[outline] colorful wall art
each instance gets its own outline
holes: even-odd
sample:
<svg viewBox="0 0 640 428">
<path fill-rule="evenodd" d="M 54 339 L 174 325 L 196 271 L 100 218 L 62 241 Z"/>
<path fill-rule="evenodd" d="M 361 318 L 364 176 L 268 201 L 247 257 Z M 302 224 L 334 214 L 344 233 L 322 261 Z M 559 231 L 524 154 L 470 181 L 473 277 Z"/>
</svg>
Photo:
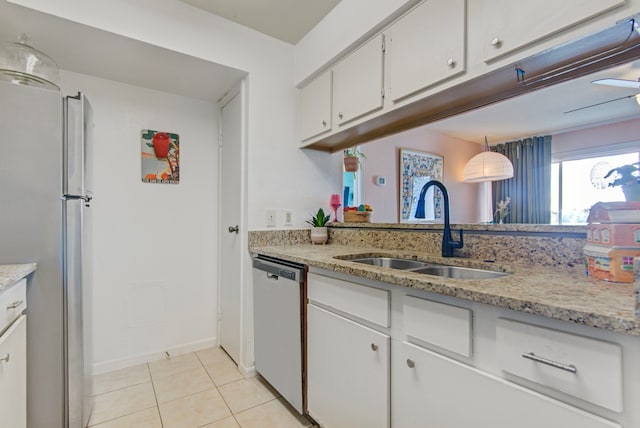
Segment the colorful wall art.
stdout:
<svg viewBox="0 0 640 428">
<path fill-rule="evenodd" d="M 179 162 L 180 150 L 179 135 L 171 132 L 150 130 L 143 129 L 141 132 L 141 173 L 142 181 L 146 183 L 152 183 L 175 184 L 179 183 L 180 177 L 180 167 Z"/>
<path fill-rule="evenodd" d="M 442 220 L 442 194 L 438 189 L 433 186 L 429 188 L 425 197 L 425 219 L 420 219 L 414 218 L 419 196 L 423 186 L 430 180 L 434 180 L 443 181 L 443 157 L 428 153 L 400 149 L 400 187 L 399 191 L 400 195 L 400 220 L 402 223 L 425 222 L 434 222 Z"/>
</svg>

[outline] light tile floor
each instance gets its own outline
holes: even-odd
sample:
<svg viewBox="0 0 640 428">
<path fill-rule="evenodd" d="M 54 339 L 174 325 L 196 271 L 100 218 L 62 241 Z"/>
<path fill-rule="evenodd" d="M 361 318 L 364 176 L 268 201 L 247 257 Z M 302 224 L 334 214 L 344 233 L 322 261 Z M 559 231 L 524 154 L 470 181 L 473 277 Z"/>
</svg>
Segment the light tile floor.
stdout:
<svg viewBox="0 0 640 428">
<path fill-rule="evenodd" d="M 312 422 L 298 415 L 260 376 L 245 379 L 225 352 L 219 347 L 204 350 L 167 359 L 98 375 L 94 379 L 95 405 L 89 424 L 90 428 L 194 428 L 198 427 L 217 428 L 285 428 L 312 427 Z"/>
</svg>

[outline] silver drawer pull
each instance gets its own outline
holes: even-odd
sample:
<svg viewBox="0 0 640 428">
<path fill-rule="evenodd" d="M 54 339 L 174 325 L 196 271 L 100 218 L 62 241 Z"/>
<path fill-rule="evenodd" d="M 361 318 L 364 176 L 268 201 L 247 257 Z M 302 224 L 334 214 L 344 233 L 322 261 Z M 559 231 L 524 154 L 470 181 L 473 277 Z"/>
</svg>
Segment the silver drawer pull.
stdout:
<svg viewBox="0 0 640 428">
<path fill-rule="evenodd" d="M 377 351 L 378 349 L 378 345 L 374 343 L 370 343 L 372 344 L 370 346 L 372 351 Z"/>
<path fill-rule="evenodd" d="M 415 366 L 415 362 L 412 360 L 411 359 L 407 359 L 406 361 L 407 367 L 412 368 L 416 367 Z"/>
<path fill-rule="evenodd" d="M 11 309 L 15 309 L 22 305 L 24 301 L 22 300 L 18 300 L 20 301 L 16 301 L 10 304 L 6 307 L 7 310 Z"/>
<path fill-rule="evenodd" d="M 550 360 L 540 356 L 535 355 L 532 351 L 528 353 L 523 353 L 522 356 L 524 358 L 562 370 L 572 373 L 577 373 L 577 369 L 574 365 L 570 365 Z"/>
<path fill-rule="evenodd" d="M 9 362 L 10 358 L 10 354 L 8 353 L 6 354 L 5 355 L 0 357 L 0 362 L 4 361 L 5 362 Z"/>
</svg>

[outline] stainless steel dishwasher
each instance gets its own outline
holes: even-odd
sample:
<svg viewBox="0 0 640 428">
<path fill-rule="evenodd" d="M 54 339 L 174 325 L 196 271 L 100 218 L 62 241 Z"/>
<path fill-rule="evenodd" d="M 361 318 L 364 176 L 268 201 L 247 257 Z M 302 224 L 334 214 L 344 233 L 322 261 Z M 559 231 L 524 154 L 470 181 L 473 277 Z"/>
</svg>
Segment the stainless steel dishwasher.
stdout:
<svg viewBox="0 0 640 428">
<path fill-rule="evenodd" d="M 306 356 L 304 351 L 306 347 L 305 323 L 306 299 L 306 266 L 299 264 L 265 256 L 259 255 L 253 259 L 254 323 L 255 369 L 265 379 L 301 414 L 306 414 Z"/>
</svg>

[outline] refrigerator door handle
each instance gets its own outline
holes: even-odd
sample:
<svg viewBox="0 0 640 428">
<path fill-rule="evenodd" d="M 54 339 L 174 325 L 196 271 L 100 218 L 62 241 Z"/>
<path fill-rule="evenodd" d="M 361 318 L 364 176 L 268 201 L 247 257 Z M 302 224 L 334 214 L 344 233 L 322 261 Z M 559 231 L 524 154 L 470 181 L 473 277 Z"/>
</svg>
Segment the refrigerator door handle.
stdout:
<svg viewBox="0 0 640 428">
<path fill-rule="evenodd" d="M 75 195 L 65 194 L 61 196 L 63 200 L 82 200 L 86 203 L 85 204 L 86 207 L 90 207 L 90 202 L 93 198 L 92 196 L 86 195 Z"/>
</svg>

